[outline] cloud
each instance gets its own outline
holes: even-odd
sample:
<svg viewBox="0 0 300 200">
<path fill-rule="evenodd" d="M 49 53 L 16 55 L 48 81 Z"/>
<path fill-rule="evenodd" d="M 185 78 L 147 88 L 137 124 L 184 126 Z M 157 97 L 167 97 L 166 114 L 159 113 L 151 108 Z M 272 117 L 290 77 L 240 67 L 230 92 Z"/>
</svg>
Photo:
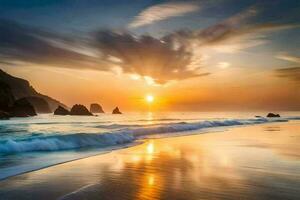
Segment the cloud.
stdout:
<svg viewBox="0 0 300 200">
<path fill-rule="evenodd" d="M 272 24 L 268 23 L 258 24 L 251 22 L 251 19 L 256 16 L 258 11 L 254 6 L 244 11 L 206 28 L 198 30 L 180 30 L 158 38 L 148 35 L 137 36 L 129 32 L 118 32 L 110 30 L 98 30 L 85 37 L 84 40 L 74 37 L 65 35 L 61 35 L 22 25 L 8 21 L 0 20 L 0 58 L 2 63 L 32 63 L 40 65 L 81 69 L 87 68 L 101 71 L 112 72 L 118 75 L 126 74 L 132 77 L 138 77 L 145 80 L 148 84 L 165 84 L 172 81 L 177 81 L 195 77 L 206 76 L 210 74 L 209 68 L 207 60 L 215 56 L 211 52 L 233 53 L 239 51 L 267 42 L 266 34 L 276 31 L 298 27 L 298 25 L 292 24 Z"/>
<path fill-rule="evenodd" d="M 63 36 L 49 32 L 43 31 L 43 30 L 19 24 L 11 21 L 0 19 L 0 58 L 3 63 L 8 63 L 12 64 L 17 63 L 32 63 L 41 65 L 45 65 L 58 67 L 79 68 L 82 64 L 86 67 L 91 67 L 95 65 L 96 60 L 89 56 L 76 52 L 75 48 L 74 46 L 74 51 L 67 46 L 71 46 L 72 38 Z"/>
<path fill-rule="evenodd" d="M 218 67 L 222 69 L 226 69 L 226 68 L 230 67 L 231 64 L 227 62 L 219 62 L 217 65 Z"/>
<path fill-rule="evenodd" d="M 278 69 L 277 68 L 276 73 L 278 77 L 288 78 L 297 82 L 300 83 L 300 67 L 289 67 L 291 68 Z"/>
<path fill-rule="evenodd" d="M 261 45 L 269 41 L 266 38 L 266 34 L 277 31 L 299 27 L 299 24 L 281 24 L 267 23 L 257 24 L 249 22 L 258 14 L 258 10 L 254 7 L 250 7 L 250 8 L 211 26 L 203 29 L 191 31 L 180 31 L 174 34 L 168 35 L 179 42 L 184 43 L 197 48 L 201 47 L 210 48 L 218 52 L 225 53 L 234 53 L 239 51 L 245 49 Z"/>
<path fill-rule="evenodd" d="M 159 39 L 149 36 L 145 36 L 137 37 L 128 33 L 120 33 L 107 30 L 108 31 L 100 31 L 95 34 L 94 46 L 101 51 L 102 58 L 108 62 L 109 60 L 120 67 L 123 73 L 132 74 L 137 74 L 145 78 L 146 81 L 150 83 L 150 77 L 152 82 L 163 84 L 172 80 L 180 80 L 199 76 L 208 75 L 208 73 L 199 72 L 194 70 L 190 70 L 187 66 L 191 63 L 192 55 L 190 51 L 184 47 L 174 48 L 174 43 L 171 41 L 163 39 Z"/>
<path fill-rule="evenodd" d="M 139 38 L 129 33 L 117 33 L 109 30 L 105 31 L 100 31 L 89 36 L 88 41 L 81 41 L 80 39 L 69 36 L 56 34 L 32 27 L 5 20 L 0 20 L 0 59 L 2 64 L 9 65 L 17 65 L 22 66 L 31 65 L 77 69 L 92 69 L 102 71 L 108 71 L 119 75 L 124 74 L 136 74 L 142 77 L 146 82 L 156 84 L 164 84 L 170 81 L 177 80 L 181 80 L 193 77 L 208 75 L 208 72 L 200 72 L 186 68 L 188 67 L 192 55 L 184 48 L 174 49 L 172 41 L 165 41 L 149 36 L 142 36 Z"/>
<path fill-rule="evenodd" d="M 276 75 L 279 77 L 288 78 L 294 81 L 296 81 L 300 83 L 300 57 L 292 56 L 286 53 L 281 53 L 277 55 L 276 58 L 287 61 L 291 62 L 296 64 L 297 66 L 285 68 L 275 70 Z"/>
<path fill-rule="evenodd" d="M 259 45 L 264 41 L 261 34 L 281 30 L 295 27 L 295 25 L 281 24 L 263 24 L 253 25 L 246 23 L 249 18 L 255 16 L 257 12 L 255 8 L 250 8 L 245 11 L 240 13 L 221 22 L 201 30 L 183 30 L 172 33 L 160 38 L 145 35 L 137 36 L 127 32 L 116 32 L 108 30 L 104 31 L 98 31 L 95 35 L 93 43 L 99 50 L 103 60 L 114 63 L 122 73 L 138 75 L 144 78 L 148 82 L 163 84 L 175 80 L 180 80 L 195 77 L 211 74 L 205 70 L 205 53 L 208 49 L 212 49 L 226 53 L 231 53 L 235 51 L 248 48 Z M 117 60 L 117 62 L 112 61 Z"/>
<path fill-rule="evenodd" d="M 276 58 L 283 60 L 285 60 L 291 62 L 300 64 L 300 57 L 291 56 L 286 53 L 281 53 L 277 55 Z"/>
<path fill-rule="evenodd" d="M 181 16 L 186 14 L 189 13 L 194 12 L 200 9 L 199 5 L 193 2 L 168 2 L 170 3 L 165 3 L 152 6 L 144 10 L 137 16 L 135 18 L 129 25 L 129 27 L 134 28 L 151 24 L 155 22 L 167 19 L 173 17 Z"/>
</svg>

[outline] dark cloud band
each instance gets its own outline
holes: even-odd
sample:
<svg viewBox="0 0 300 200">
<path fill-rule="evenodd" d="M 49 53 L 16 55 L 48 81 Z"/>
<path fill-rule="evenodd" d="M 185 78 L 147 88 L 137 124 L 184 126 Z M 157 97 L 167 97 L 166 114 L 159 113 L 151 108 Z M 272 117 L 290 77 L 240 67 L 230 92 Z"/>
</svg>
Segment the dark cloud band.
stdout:
<svg viewBox="0 0 300 200">
<path fill-rule="evenodd" d="M 87 64 L 95 61 L 90 57 L 63 47 L 63 44 L 71 43 L 71 38 L 48 32 L 35 28 L 30 27 L 23 25 L 10 21 L 4 20 L 0 20 L 0 57 L 2 62 L 11 63 L 17 62 L 34 63 L 44 65 L 60 67 L 67 67 L 72 68 L 81 66 L 78 64 L 84 64 L 88 66 Z"/>
<path fill-rule="evenodd" d="M 300 85 L 300 67 L 289 67 L 291 68 L 277 69 L 276 71 L 276 75 L 279 77 L 288 78 L 299 83 Z"/>
</svg>

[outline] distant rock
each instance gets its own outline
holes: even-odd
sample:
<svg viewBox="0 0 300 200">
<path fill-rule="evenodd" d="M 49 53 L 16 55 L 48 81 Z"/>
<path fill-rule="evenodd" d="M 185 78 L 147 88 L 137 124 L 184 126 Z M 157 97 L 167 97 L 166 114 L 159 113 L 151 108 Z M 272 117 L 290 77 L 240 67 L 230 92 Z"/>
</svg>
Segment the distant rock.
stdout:
<svg viewBox="0 0 300 200">
<path fill-rule="evenodd" d="M 8 112 L 0 111 L 0 120 L 8 120 L 11 116 Z"/>
<path fill-rule="evenodd" d="M 99 104 L 95 103 L 94 103 L 90 105 L 90 112 L 93 113 L 104 113 L 103 109 L 102 108 Z"/>
<path fill-rule="evenodd" d="M 254 117 L 258 118 L 262 118 L 262 116 L 255 115 L 257 116 Z"/>
<path fill-rule="evenodd" d="M 26 98 L 34 107 L 36 112 L 39 113 L 50 113 L 52 112 L 47 101 L 42 98 L 34 96 L 29 96 L 31 97 L 26 97 Z"/>
<path fill-rule="evenodd" d="M 58 106 L 58 108 L 54 111 L 54 115 L 70 115 L 70 111 L 69 111 L 63 107 L 62 106 Z"/>
<path fill-rule="evenodd" d="M 122 114 L 122 111 L 121 113 L 118 107 L 116 107 L 112 112 L 112 114 Z"/>
<path fill-rule="evenodd" d="M 11 109 L 11 115 L 15 117 L 26 117 L 33 116 L 37 115 L 34 108 L 29 101 L 25 98 L 21 98 L 14 102 L 14 103 Z"/>
<path fill-rule="evenodd" d="M 269 113 L 268 113 L 267 117 L 280 117 L 280 115 L 279 114 Z"/>
<path fill-rule="evenodd" d="M 77 104 L 75 105 L 71 108 L 70 115 L 87 115 L 91 116 L 93 114 L 89 112 L 89 110 L 83 105 Z"/>
</svg>

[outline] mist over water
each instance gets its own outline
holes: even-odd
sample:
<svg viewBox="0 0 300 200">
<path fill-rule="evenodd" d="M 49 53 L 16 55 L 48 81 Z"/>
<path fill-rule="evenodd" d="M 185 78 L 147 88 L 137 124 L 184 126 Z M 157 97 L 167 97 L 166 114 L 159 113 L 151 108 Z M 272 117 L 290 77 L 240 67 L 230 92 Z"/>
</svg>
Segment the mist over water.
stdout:
<svg viewBox="0 0 300 200">
<path fill-rule="evenodd" d="M 136 144 L 142 139 L 149 138 L 168 137 L 184 135 L 205 133 L 222 129 L 228 127 L 241 126 L 265 123 L 280 122 L 286 122 L 291 119 L 299 119 L 300 114 L 295 112 L 282 113 L 282 118 L 267 119 L 263 117 L 255 118 L 254 116 L 260 114 L 264 117 L 265 113 L 183 113 L 174 113 L 132 113 L 121 115 L 100 114 L 99 116 L 62 116 L 44 115 L 28 118 L 15 118 L 5 121 L 0 121 L 0 179 L 64 162 L 106 152 L 116 148 L 121 148 Z"/>
</svg>

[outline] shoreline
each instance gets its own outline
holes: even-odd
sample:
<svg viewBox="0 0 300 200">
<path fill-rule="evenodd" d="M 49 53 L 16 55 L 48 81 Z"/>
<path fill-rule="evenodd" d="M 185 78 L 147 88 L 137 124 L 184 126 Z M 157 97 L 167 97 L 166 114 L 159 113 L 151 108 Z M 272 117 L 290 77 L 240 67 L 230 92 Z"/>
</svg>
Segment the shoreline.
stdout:
<svg viewBox="0 0 300 200">
<path fill-rule="evenodd" d="M 64 200 L 71 199 L 94 199 L 100 196 L 104 199 L 131 199 L 135 198 L 139 199 L 156 198 L 171 199 L 183 197 L 188 190 L 191 199 L 208 198 L 218 197 L 214 195 L 222 194 L 224 198 L 243 198 L 251 199 L 251 193 L 256 197 L 264 197 L 267 193 L 271 199 L 292 199 L 300 194 L 296 188 L 300 187 L 299 166 L 300 156 L 298 144 L 300 136 L 298 130 L 300 126 L 298 121 L 285 123 L 260 124 L 253 126 L 230 128 L 223 132 L 212 132 L 208 134 L 188 135 L 180 137 L 163 138 L 146 140 L 141 144 L 122 149 L 115 150 L 107 153 L 77 160 L 12 177 L 5 180 L 0 181 L 0 195 L 6 199 L 21 199 L 19 194 L 23 194 L 22 199 L 60 199 Z M 289 185 L 289 187 L 280 187 L 284 185 Z M 111 194 L 110 190 L 117 191 Z"/>
<path fill-rule="evenodd" d="M 9 175 L 3 178 L 0 178 L 0 182 L 14 177 L 17 176 L 28 173 L 37 171 L 51 167 L 71 162 L 84 159 L 91 157 L 100 155 L 107 154 L 114 151 L 130 148 L 135 146 L 140 145 L 148 141 L 148 140 L 170 138 L 182 137 L 196 135 L 208 134 L 229 131 L 233 129 L 247 127 L 255 126 L 259 125 L 277 123 L 289 123 L 291 120 L 284 121 L 287 119 L 279 119 L 279 121 L 270 121 L 262 123 L 252 124 L 248 124 L 236 125 L 228 126 L 212 127 L 193 130 L 187 131 L 178 132 L 167 134 L 160 135 L 160 134 L 156 134 L 152 135 L 148 138 L 147 137 L 138 139 L 121 145 L 115 145 L 102 148 L 99 148 L 99 150 L 96 150 L 97 148 L 91 150 L 96 151 L 96 152 L 90 155 L 83 155 L 76 158 L 59 162 L 45 166 L 38 167 L 34 169 L 26 170 L 23 172 L 18 173 L 11 175 Z M 54 153 L 57 151 L 53 151 L 50 153 Z M 156 135 L 160 136 L 156 138 Z M 73 151 L 71 150 L 66 150 L 69 151 Z"/>
<path fill-rule="evenodd" d="M 88 158 L 105 154 L 107 154 L 113 151 L 117 151 L 117 150 L 130 148 L 137 145 L 141 145 L 143 143 L 133 142 L 131 143 L 120 146 L 101 148 L 98 152 L 94 154 L 68 160 L 60 162 L 53 164 L 47 165 L 49 166 L 42 167 L 35 169 L 23 172 L 13 175 L 8 176 L 4 178 L 1 178 L 0 176 L 0 182 L 18 176 L 29 173 L 45 169 L 55 166 L 67 163 L 84 159 Z"/>
</svg>

